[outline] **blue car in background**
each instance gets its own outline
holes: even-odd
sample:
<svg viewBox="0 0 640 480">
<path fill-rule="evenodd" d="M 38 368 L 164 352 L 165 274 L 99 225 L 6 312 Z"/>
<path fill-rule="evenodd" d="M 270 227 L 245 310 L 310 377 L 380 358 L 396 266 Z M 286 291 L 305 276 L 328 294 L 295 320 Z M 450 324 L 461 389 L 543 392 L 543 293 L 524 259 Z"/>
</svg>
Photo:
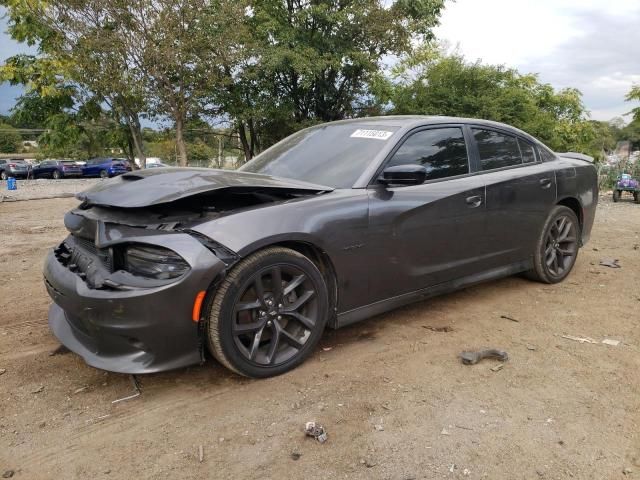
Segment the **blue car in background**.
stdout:
<svg viewBox="0 0 640 480">
<path fill-rule="evenodd" d="M 97 177 L 106 178 L 118 175 L 131 171 L 131 168 L 126 160 L 121 158 L 105 157 L 97 157 L 99 158 L 88 159 L 82 170 L 82 175 L 85 177 Z"/>
</svg>

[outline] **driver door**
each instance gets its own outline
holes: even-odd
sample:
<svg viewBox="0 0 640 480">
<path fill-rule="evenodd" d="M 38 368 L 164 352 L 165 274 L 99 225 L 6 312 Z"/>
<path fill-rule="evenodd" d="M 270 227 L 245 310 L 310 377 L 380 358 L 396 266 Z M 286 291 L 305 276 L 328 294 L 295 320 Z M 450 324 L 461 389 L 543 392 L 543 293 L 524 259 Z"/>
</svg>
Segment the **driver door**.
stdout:
<svg viewBox="0 0 640 480">
<path fill-rule="evenodd" d="M 490 246 L 486 243 L 485 204 L 485 185 L 482 175 L 471 175 L 470 162 L 464 128 L 458 124 L 420 129 L 409 134 L 392 155 L 383 168 L 391 166 L 413 164 L 423 165 L 427 170 L 427 180 L 421 185 L 399 186 L 372 185 L 369 189 L 369 245 L 377 254 L 378 262 L 370 279 L 370 301 L 374 302 L 460 278 L 484 270 L 490 263 Z"/>
</svg>

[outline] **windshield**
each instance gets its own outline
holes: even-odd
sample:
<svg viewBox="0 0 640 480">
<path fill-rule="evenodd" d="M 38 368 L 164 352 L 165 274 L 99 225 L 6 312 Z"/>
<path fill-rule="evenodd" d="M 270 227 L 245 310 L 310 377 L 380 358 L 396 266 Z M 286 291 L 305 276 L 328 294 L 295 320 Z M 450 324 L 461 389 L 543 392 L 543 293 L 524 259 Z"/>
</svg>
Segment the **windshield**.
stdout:
<svg viewBox="0 0 640 480">
<path fill-rule="evenodd" d="M 399 127 L 375 124 L 347 123 L 345 124 L 327 124 L 303 130 L 292 135 L 265 151 L 240 168 L 241 171 L 284 177 L 337 188 L 351 188 L 377 154 L 387 143 L 389 139 Z"/>
</svg>

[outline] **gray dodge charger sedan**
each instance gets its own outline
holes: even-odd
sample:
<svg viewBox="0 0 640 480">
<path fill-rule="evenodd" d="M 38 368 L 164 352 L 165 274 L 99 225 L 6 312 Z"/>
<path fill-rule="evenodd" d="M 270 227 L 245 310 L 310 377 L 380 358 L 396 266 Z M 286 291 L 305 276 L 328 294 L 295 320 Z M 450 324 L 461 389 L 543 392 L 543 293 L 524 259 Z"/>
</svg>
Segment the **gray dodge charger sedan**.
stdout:
<svg viewBox="0 0 640 480">
<path fill-rule="evenodd" d="M 44 268 L 45 285 L 54 302 L 49 311 L 49 326 L 57 338 L 92 366 L 121 373 L 156 372 L 204 362 L 207 351 L 232 371 L 251 377 L 267 377 L 291 370 L 312 353 L 326 327 L 337 328 L 412 302 L 481 282 L 522 272 L 534 280 L 549 283 L 561 282 L 571 271 L 580 248 L 589 239 L 598 197 L 596 172 L 592 164 L 580 159 L 558 156 L 530 135 L 504 124 L 472 119 L 414 116 L 367 118 L 323 124 L 294 133 L 235 171 L 187 168 L 152 169 L 122 174 L 78 195 L 81 204 L 63 218 L 70 235 L 48 254 Z"/>
</svg>

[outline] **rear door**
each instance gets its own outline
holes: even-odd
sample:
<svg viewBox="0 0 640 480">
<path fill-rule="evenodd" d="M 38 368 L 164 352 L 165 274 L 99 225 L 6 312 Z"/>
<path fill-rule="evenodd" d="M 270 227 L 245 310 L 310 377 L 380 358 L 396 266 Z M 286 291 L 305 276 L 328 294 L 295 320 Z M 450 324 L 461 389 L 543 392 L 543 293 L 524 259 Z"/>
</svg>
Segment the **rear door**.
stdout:
<svg viewBox="0 0 640 480">
<path fill-rule="evenodd" d="M 554 170 L 550 164 L 541 162 L 532 143 L 525 138 L 508 131 L 480 126 L 470 126 L 471 134 L 474 141 L 473 149 L 486 187 L 487 240 L 493 247 L 494 268 L 525 260 L 532 256 L 536 242 L 545 220 L 556 200 L 556 179 Z"/>
<path fill-rule="evenodd" d="M 484 179 L 471 173 L 464 129 L 460 124 L 434 127 L 426 127 L 410 133 L 399 145 L 383 167 L 410 164 L 418 164 L 426 167 L 428 174 L 426 182 L 420 185 L 392 187 L 373 185 L 369 188 L 369 245 L 377 254 L 377 262 L 370 278 L 370 292 L 372 302 L 400 294 L 417 290 L 468 275 L 484 268 L 486 244 L 483 240 L 485 233 L 485 206 Z"/>
</svg>

